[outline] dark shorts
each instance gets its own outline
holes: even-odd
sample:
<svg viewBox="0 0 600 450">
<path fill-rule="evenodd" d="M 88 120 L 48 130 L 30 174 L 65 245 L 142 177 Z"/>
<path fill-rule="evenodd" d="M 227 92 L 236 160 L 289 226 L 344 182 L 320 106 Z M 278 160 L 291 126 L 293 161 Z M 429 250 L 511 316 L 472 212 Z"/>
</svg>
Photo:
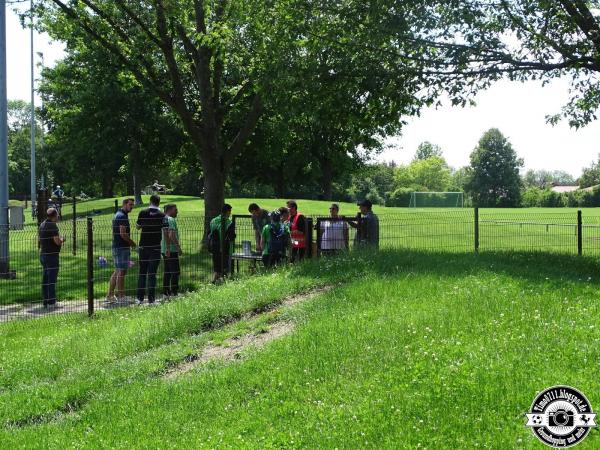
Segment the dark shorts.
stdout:
<svg viewBox="0 0 600 450">
<path fill-rule="evenodd" d="M 130 247 L 112 247 L 112 254 L 115 267 L 118 270 L 125 271 L 129 269 L 129 265 L 131 257 Z"/>
</svg>

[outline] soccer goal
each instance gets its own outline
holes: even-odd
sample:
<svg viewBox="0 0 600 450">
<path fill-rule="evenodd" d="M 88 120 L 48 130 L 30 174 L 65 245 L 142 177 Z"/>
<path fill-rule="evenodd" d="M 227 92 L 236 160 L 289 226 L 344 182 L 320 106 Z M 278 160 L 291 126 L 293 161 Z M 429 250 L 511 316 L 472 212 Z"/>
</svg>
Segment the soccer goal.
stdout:
<svg viewBox="0 0 600 450">
<path fill-rule="evenodd" d="M 464 196 L 463 192 L 411 192 L 409 207 L 417 208 L 438 207 L 448 208 L 451 207 L 464 207 Z"/>
</svg>

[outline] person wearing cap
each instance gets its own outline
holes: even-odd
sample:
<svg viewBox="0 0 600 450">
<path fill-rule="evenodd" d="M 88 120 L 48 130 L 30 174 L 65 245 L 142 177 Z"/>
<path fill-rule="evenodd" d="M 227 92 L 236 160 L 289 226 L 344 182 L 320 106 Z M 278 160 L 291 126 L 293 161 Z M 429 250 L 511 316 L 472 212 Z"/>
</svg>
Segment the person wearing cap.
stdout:
<svg viewBox="0 0 600 450">
<path fill-rule="evenodd" d="M 338 253 L 349 248 L 349 230 L 348 223 L 339 217 L 339 204 L 333 203 L 329 208 L 331 220 L 323 220 L 320 224 L 320 250 L 323 255 L 330 255 Z"/>
<path fill-rule="evenodd" d="M 357 214 L 357 222 L 349 222 L 350 226 L 357 229 L 354 241 L 355 245 L 377 249 L 379 248 L 379 220 L 372 210 L 372 202 L 366 199 L 356 204 L 359 206 L 359 214 Z"/>
<path fill-rule="evenodd" d="M 289 210 L 290 215 L 289 219 L 292 243 L 291 262 L 301 261 L 304 258 L 306 250 L 306 220 L 303 214 L 299 213 L 297 204 L 295 200 L 290 200 L 286 203 Z"/>
<path fill-rule="evenodd" d="M 288 226 L 282 223 L 280 210 L 275 210 L 270 215 L 270 223 L 264 226 L 261 235 L 261 246 L 263 249 L 262 257 L 265 267 L 272 267 L 280 263 L 290 245 L 290 232 Z"/>
<path fill-rule="evenodd" d="M 252 221 L 253 227 L 255 234 L 255 238 L 257 249 L 260 253 L 263 249 L 261 246 L 261 236 L 263 228 L 270 222 L 269 215 L 268 211 L 259 207 L 257 203 L 251 203 L 248 208 L 248 212 L 249 211 L 252 217 Z"/>
<path fill-rule="evenodd" d="M 39 232 L 40 261 L 43 269 L 42 284 L 42 288 L 43 304 L 45 309 L 54 309 L 56 306 L 56 286 L 59 269 L 59 254 L 66 238 L 60 236 L 57 224 L 59 216 L 58 211 L 52 207 L 47 210 L 47 219 L 40 224 Z"/>
</svg>

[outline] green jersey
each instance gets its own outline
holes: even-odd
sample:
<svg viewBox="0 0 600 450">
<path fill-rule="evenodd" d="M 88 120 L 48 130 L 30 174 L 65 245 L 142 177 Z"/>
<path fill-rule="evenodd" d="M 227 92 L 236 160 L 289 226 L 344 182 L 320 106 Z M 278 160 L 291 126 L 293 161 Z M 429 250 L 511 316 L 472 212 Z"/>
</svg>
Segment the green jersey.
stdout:
<svg viewBox="0 0 600 450">
<path fill-rule="evenodd" d="M 166 226 L 165 235 L 171 231 L 173 232 L 179 244 L 179 237 L 177 221 L 175 218 L 168 216 L 165 217 Z M 165 237 L 164 235 L 161 244 L 161 250 L 162 254 L 165 254 L 167 249 Z M 169 251 L 173 253 L 177 253 L 178 249 L 176 245 L 172 242 L 170 242 L 169 247 Z"/>
<path fill-rule="evenodd" d="M 287 225 L 275 223 L 275 224 L 268 224 L 264 226 L 261 233 L 263 242 L 265 243 L 263 250 L 263 255 L 269 255 L 270 253 L 271 232 L 270 230 L 272 225 L 273 225 L 275 233 L 278 233 L 282 226 L 284 228 L 285 242 L 286 248 L 289 243 L 290 235 L 290 231 Z"/>
<path fill-rule="evenodd" d="M 219 238 L 219 242 L 222 242 L 221 237 L 221 221 L 222 219 L 220 215 L 211 220 L 210 225 L 210 233 L 214 232 L 218 233 Z M 231 228 L 233 224 L 232 220 L 229 218 L 224 219 L 224 228 L 226 240 L 228 237 L 230 241 L 229 251 L 230 255 L 233 251 L 233 241 L 229 235 L 230 235 Z"/>
</svg>

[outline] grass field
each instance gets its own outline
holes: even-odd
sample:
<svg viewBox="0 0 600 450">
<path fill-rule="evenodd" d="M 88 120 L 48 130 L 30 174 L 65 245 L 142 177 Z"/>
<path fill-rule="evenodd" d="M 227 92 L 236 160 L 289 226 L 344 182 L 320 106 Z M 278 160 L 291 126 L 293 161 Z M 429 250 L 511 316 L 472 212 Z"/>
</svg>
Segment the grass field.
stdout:
<svg viewBox="0 0 600 450">
<path fill-rule="evenodd" d="M 576 231 L 577 209 L 539 209 L 480 209 L 479 251 L 530 251 L 572 254 L 577 254 L 577 235 Z M 388 208 L 375 206 L 374 210 L 380 217 L 381 248 L 394 249 L 440 251 L 466 253 L 474 252 L 474 211 L 470 209 L 426 209 Z M 76 216 L 83 219 L 72 222 L 68 205 L 63 206 L 64 220 L 58 225 L 67 239 L 61 258 L 58 293 L 61 300 L 83 300 L 86 295 L 86 224 L 84 217 L 87 212 L 94 212 L 94 262 L 101 256 L 110 261 L 107 267 L 95 266 L 95 298 L 102 298 L 106 293 L 108 280 L 112 271 L 111 256 L 111 219 L 115 199 L 104 199 L 79 203 Z M 210 254 L 200 249 L 203 232 L 203 202 L 199 198 L 180 196 L 163 196 L 163 204 L 174 202 L 178 204 L 180 211 L 179 223 L 185 255 L 182 261 L 182 284 L 184 289 L 195 289 L 211 279 Z M 17 279 L 12 281 L 0 280 L 0 306 L 40 300 L 39 281 L 41 274 L 38 258 L 36 226 L 28 224 L 24 231 L 11 231 L 11 268 L 17 272 Z M 583 255 L 600 256 L 600 209 L 590 208 L 582 211 L 584 228 L 582 234 Z M 305 200 L 299 200 L 300 210 L 310 216 L 327 215 L 329 202 Z M 241 240 L 254 240 L 250 220 L 240 220 L 237 224 L 238 235 L 237 246 L 241 246 Z M 247 206 L 253 199 L 230 199 L 234 214 L 247 214 Z M 282 199 L 256 199 L 257 203 L 270 211 L 286 202 Z M 133 267 L 128 278 L 127 289 L 131 295 L 135 291 L 137 267 Z M 355 204 L 341 203 L 341 215 L 354 216 L 358 209 Z M 137 209 L 131 213 L 132 222 L 137 216 Z M 134 240 L 138 237 L 134 230 Z"/>
<path fill-rule="evenodd" d="M 205 287 L 183 299 L 159 307 L 101 312 L 93 321 L 79 315 L 0 325 L 0 441 L 4 448 L 445 448 L 542 449 L 525 425 L 525 415 L 537 391 L 555 384 L 569 384 L 582 390 L 597 409 L 600 404 L 599 262 L 567 255 L 487 253 L 482 255 L 387 251 L 374 256 L 358 253 L 343 258 L 323 260 L 214 287 Z M 259 350 L 247 348 L 232 362 L 208 361 L 179 376 L 167 379 L 164 375 L 180 362 L 189 361 L 211 343 L 221 343 L 234 336 L 259 333 L 282 321 L 293 324 L 293 331 Z M 293 294 L 326 285 L 334 288 L 308 301 L 248 318 L 247 311 L 263 311 Z M 599 448 L 600 434 L 595 428 L 579 449 Z"/>
</svg>

